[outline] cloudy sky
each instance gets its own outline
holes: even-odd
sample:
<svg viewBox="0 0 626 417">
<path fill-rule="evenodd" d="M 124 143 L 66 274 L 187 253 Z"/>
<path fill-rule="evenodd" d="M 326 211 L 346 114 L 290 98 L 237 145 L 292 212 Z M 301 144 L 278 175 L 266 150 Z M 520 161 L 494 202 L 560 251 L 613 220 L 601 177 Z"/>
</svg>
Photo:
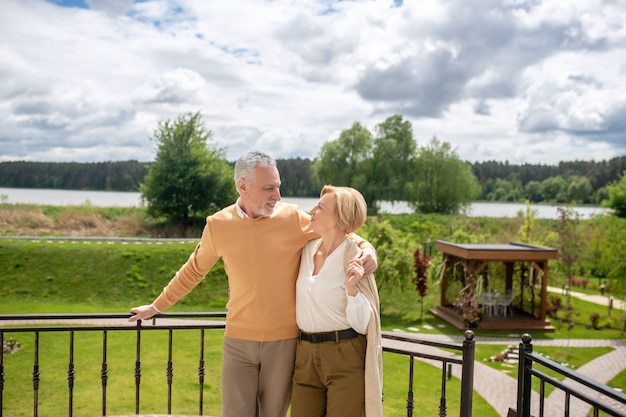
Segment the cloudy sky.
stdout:
<svg viewBox="0 0 626 417">
<path fill-rule="evenodd" d="M 128 160 L 153 161 L 156 143 L 150 139 L 160 121 L 199 111 L 206 127 L 213 132 L 213 145 L 226 149 L 229 161 L 250 150 L 263 150 L 278 158 L 317 157 L 322 145 L 358 122 L 370 129 L 396 113 L 412 123 L 414 137 L 421 147 L 434 137 L 451 144 L 461 159 L 472 162 L 489 160 L 549 164 L 574 160 L 605 160 L 626 154 L 626 4 L 621 0 L 150 0 L 3 0 L 0 12 L 0 161 L 14 160 L 90 162 Z"/>
</svg>

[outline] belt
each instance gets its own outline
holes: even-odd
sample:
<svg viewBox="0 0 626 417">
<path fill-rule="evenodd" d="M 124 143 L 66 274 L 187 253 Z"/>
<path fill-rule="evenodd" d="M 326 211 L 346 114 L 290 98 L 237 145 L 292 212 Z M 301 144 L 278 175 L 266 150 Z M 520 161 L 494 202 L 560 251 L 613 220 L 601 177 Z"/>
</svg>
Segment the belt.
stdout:
<svg viewBox="0 0 626 417">
<path fill-rule="evenodd" d="M 358 337 L 360 334 L 352 328 L 343 330 L 327 332 L 317 333 L 310 333 L 300 332 L 300 341 L 306 341 L 312 343 L 318 343 L 330 341 L 336 341 L 344 339 L 349 339 Z"/>
</svg>

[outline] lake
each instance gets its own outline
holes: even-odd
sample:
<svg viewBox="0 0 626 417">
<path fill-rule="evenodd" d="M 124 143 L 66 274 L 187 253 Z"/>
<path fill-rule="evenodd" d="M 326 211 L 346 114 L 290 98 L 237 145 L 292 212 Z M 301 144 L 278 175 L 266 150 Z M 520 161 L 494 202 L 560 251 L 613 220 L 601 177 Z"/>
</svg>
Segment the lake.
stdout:
<svg viewBox="0 0 626 417">
<path fill-rule="evenodd" d="M 139 192 L 87 191 L 44 189 L 0 188 L 0 203 L 25 203 L 60 206 L 90 204 L 94 206 L 111 207 L 141 207 L 143 203 Z M 518 203 L 499 203 L 477 202 L 470 205 L 466 214 L 473 217 L 517 217 L 520 212 L 525 213 L 525 205 Z M 400 202 L 396 203 L 382 202 L 380 206 L 383 213 L 396 214 L 412 213 L 408 203 Z M 557 206 L 543 205 L 531 205 L 531 209 L 535 211 L 536 218 L 558 218 Z M 607 214 L 610 210 L 600 207 L 582 206 L 572 208 L 582 218 L 589 218 L 595 215 Z M 303 210 L 308 211 L 316 204 L 318 198 L 282 198 L 286 202 L 296 204 Z"/>
</svg>

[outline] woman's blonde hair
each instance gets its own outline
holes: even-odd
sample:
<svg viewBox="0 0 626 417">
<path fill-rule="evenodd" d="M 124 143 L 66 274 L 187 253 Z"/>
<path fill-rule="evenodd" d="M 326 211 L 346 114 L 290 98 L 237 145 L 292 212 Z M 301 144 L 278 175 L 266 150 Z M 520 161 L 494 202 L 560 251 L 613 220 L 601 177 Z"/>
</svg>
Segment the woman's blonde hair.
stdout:
<svg viewBox="0 0 626 417">
<path fill-rule="evenodd" d="M 334 194 L 336 197 L 336 219 L 338 227 L 346 233 L 350 233 L 355 232 L 361 228 L 365 222 L 367 214 L 367 207 L 365 199 L 359 191 L 350 187 L 340 187 L 329 185 L 325 185 L 321 191 L 320 196 L 327 194 Z"/>
</svg>

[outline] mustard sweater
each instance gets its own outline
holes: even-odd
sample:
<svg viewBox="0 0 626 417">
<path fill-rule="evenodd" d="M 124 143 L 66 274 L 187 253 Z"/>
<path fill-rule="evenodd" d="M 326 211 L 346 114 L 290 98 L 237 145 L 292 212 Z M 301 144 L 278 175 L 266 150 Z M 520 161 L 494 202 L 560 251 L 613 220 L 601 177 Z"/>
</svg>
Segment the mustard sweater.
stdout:
<svg viewBox="0 0 626 417">
<path fill-rule="evenodd" d="M 298 337 L 295 315 L 295 284 L 299 268 L 301 250 L 310 239 L 316 238 L 317 234 L 308 229 L 310 222 L 308 215 L 290 204 L 278 203 L 271 217 L 257 218 L 240 218 L 234 204 L 208 217 L 201 239 L 194 251 L 154 302 L 156 308 L 163 312 L 187 294 L 198 284 L 221 257 L 228 277 L 229 295 L 225 335 L 233 338 L 256 341 L 272 341 Z"/>
</svg>

